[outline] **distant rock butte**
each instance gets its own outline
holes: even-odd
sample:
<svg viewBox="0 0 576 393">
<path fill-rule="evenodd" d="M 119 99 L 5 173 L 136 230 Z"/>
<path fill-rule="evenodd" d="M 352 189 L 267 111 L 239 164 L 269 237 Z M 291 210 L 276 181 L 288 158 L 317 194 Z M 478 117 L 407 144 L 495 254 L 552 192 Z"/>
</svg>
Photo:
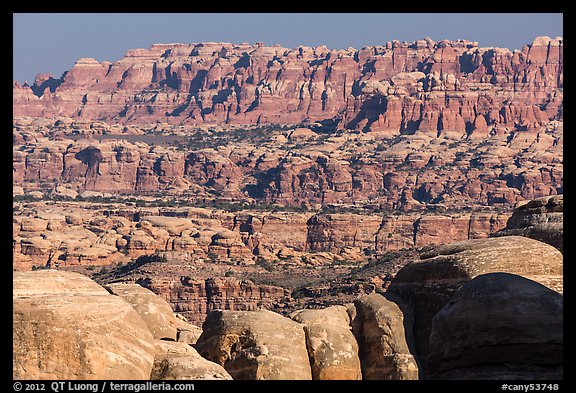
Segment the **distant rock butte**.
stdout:
<svg viewBox="0 0 576 393">
<path fill-rule="evenodd" d="M 288 48 L 273 46 L 225 43 L 157 44 L 147 49 L 130 49 L 121 60 L 111 63 L 82 58 L 59 78 L 40 73 L 32 85 L 13 83 L 13 116 L 48 117 L 61 116 L 118 123 L 223 124 L 295 124 L 304 121 L 331 121 L 344 128 L 362 129 L 391 135 L 417 132 L 435 135 L 439 133 L 484 134 L 498 126 L 534 130 L 553 119 L 562 119 L 563 57 L 563 38 L 537 37 L 533 42 L 514 52 L 504 48 L 479 48 L 475 42 L 424 39 L 410 43 L 394 41 L 378 46 L 366 46 L 361 49 L 331 50 L 324 46 Z M 307 138 L 304 134 L 296 133 L 291 138 Z"/>
<path fill-rule="evenodd" d="M 175 197 L 188 195 L 305 208 L 316 211 L 325 206 L 360 206 L 389 211 L 425 210 L 430 207 L 452 210 L 482 206 L 511 206 L 520 201 L 563 193 L 563 38 L 538 37 L 519 51 L 498 48 L 479 48 L 475 42 L 422 39 L 411 43 L 395 41 L 360 49 L 332 50 L 325 47 L 282 48 L 278 46 L 220 43 L 164 44 L 128 51 L 120 61 L 109 63 L 83 57 L 59 79 L 41 73 L 31 86 L 13 83 L 13 194 L 42 196 L 44 192 L 69 198 L 93 196 L 97 193 L 147 195 L 160 193 Z M 178 144 L 165 147 L 167 135 L 180 139 Z M 91 139 L 93 135 L 119 138 L 105 141 Z M 267 126 L 249 135 L 240 131 Z M 129 137 L 157 137 L 152 140 L 125 139 Z M 67 139 L 76 134 L 90 137 L 76 140 Z"/>
</svg>

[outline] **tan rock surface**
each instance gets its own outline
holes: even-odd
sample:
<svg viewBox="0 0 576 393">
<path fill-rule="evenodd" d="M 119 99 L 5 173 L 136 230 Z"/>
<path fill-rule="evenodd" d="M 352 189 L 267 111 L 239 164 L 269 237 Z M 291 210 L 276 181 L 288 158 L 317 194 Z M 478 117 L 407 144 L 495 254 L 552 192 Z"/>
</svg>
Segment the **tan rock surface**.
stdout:
<svg viewBox="0 0 576 393">
<path fill-rule="evenodd" d="M 507 223 L 506 227 L 491 236 L 508 236 L 513 235 L 529 237 L 550 244 L 563 252 L 563 195 L 555 195 L 535 199 L 530 201 L 519 203 Z"/>
<path fill-rule="evenodd" d="M 151 380 L 232 380 L 232 378 L 223 367 L 213 362 L 208 361 L 196 353 L 195 355 L 177 356 L 166 357 L 156 363 L 153 370 Z"/>
<path fill-rule="evenodd" d="M 269 311 L 223 311 L 217 310 L 210 313 L 203 325 L 203 332 L 195 346 L 198 351 L 202 356 L 223 366 L 234 379 L 263 380 L 311 380 L 312 376 L 306 348 L 306 341 L 303 326 L 289 319 Z"/>
<path fill-rule="evenodd" d="M 351 331 L 350 320 L 345 306 L 333 306 L 323 309 L 307 309 L 294 312 L 289 316 L 295 321 L 304 325 L 307 347 L 312 370 L 312 380 L 360 380 L 362 376 L 358 354 L 358 345 L 354 336 Z"/>
<path fill-rule="evenodd" d="M 529 238 L 516 236 L 501 237 L 473 240 L 438 246 L 433 246 L 421 253 L 420 259 L 405 266 L 397 273 L 387 291 L 398 294 L 407 300 L 414 311 L 414 328 L 417 352 L 424 364 L 428 355 L 428 341 L 432 318 L 452 297 L 456 290 L 478 275 L 496 272 L 503 272 L 515 274 L 528 278 L 561 292 L 563 279 L 563 258 L 561 253 L 552 246 Z"/>
<path fill-rule="evenodd" d="M 174 316 L 173 311 L 166 300 L 147 289 L 137 284 L 132 284 L 120 283 L 118 284 L 109 284 L 105 287 L 113 294 L 119 296 L 129 303 L 138 313 L 152 334 L 155 339 L 173 340 L 176 341 L 177 337 L 177 318 Z"/>
<path fill-rule="evenodd" d="M 177 341 L 191 345 L 195 344 L 202 333 L 202 329 L 185 321 L 183 316 L 177 314 L 176 317 L 177 337 Z"/>
<path fill-rule="evenodd" d="M 71 272 L 49 269 L 32 272 L 13 272 L 12 291 L 14 298 L 21 298 L 39 296 L 48 296 L 55 297 L 59 295 L 109 295 L 108 291 L 86 276 Z"/>
<path fill-rule="evenodd" d="M 154 349 L 152 336 L 138 314 L 130 305 L 120 298 L 109 294 L 95 283 L 79 274 L 50 271 L 14 272 L 15 289 L 13 300 L 13 379 L 142 379 L 149 379 L 154 359 Z"/>
<path fill-rule="evenodd" d="M 414 380 L 419 378 L 419 368 L 413 353 L 413 343 L 410 331 L 412 323 L 412 316 L 404 311 L 395 303 L 376 293 L 357 298 L 354 304 L 356 314 L 352 322 L 354 334 L 359 343 L 363 380 Z"/>
<path fill-rule="evenodd" d="M 157 340 L 155 346 L 157 351 L 150 379 L 155 380 L 231 380 L 231 377 L 222 366 L 202 358 L 194 348 L 187 344 L 183 343 L 176 343 Z"/>
</svg>

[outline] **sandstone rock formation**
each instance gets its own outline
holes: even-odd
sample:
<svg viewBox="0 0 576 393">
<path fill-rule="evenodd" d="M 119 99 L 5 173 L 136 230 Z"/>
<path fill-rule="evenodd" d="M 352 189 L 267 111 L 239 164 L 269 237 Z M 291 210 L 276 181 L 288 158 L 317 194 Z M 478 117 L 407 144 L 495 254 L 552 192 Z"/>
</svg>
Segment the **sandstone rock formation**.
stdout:
<svg viewBox="0 0 576 393">
<path fill-rule="evenodd" d="M 374 249 L 374 243 L 375 235 L 381 223 L 381 218 L 377 216 L 366 216 L 347 214 L 316 214 L 307 223 L 308 228 L 307 233 L 307 248 L 311 251 L 330 251 L 354 248 L 360 253 L 366 249 Z"/>
<path fill-rule="evenodd" d="M 414 332 L 416 344 L 416 350 L 425 370 L 427 357 L 429 353 L 428 344 L 432 319 L 440 309 L 448 303 L 456 291 L 463 285 L 478 275 L 496 272 L 506 272 L 526 277 L 557 291 L 562 292 L 563 257 L 559 251 L 550 245 L 526 237 L 511 236 L 466 241 L 440 246 L 432 246 L 422 253 L 420 259 L 405 266 L 397 273 L 387 291 L 398 294 L 407 301 L 414 311 Z"/>
<path fill-rule="evenodd" d="M 371 134 L 349 134 L 341 130 L 317 140 L 299 142 L 277 143 L 269 139 L 288 132 L 267 128 L 268 137 L 235 129 L 220 132 L 172 127 L 157 135 L 152 128 L 138 140 L 127 141 L 124 134 L 112 139 L 80 139 L 74 134 L 63 140 L 53 140 L 54 124 L 49 131 L 39 131 L 33 123 L 15 126 L 15 134 L 35 134 L 37 138 L 16 143 L 13 148 L 13 185 L 26 196 L 38 191 L 54 198 L 88 198 L 100 195 L 116 196 L 130 194 L 148 197 L 159 193 L 176 198 L 191 197 L 190 191 L 194 192 L 194 200 L 213 200 L 218 195 L 221 199 L 263 204 L 271 204 L 316 210 L 320 207 L 349 207 L 386 210 L 421 211 L 429 207 L 454 210 L 480 206 L 511 206 L 518 201 L 562 193 L 563 172 L 562 161 L 562 123 L 554 120 L 537 133 L 513 130 L 477 139 L 438 137 L 416 134 L 400 135 L 396 137 L 378 138 Z M 169 139 L 176 132 L 182 140 L 191 140 L 187 146 L 175 145 Z M 213 139 L 221 146 L 217 149 L 203 147 L 204 141 Z"/>
<path fill-rule="evenodd" d="M 155 380 L 231 380 L 231 377 L 222 366 L 202 358 L 194 348 L 189 345 L 182 343 L 174 343 L 163 341 L 157 341 L 156 347 L 157 351 L 150 379 Z"/>
<path fill-rule="evenodd" d="M 71 202 L 15 204 L 13 219 L 13 251 L 16 257 L 12 266 L 18 270 L 30 270 L 33 266 L 40 267 L 107 266 L 120 263 L 125 264 L 132 259 L 162 251 L 181 254 L 198 261 L 217 260 L 223 262 L 253 264 L 257 258 L 274 261 L 290 256 L 296 260 L 311 259 L 311 253 L 331 253 L 328 259 L 340 258 L 361 259 L 368 253 L 383 253 L 404 248 L 486 237 L 504 227 L 508 213 L 405 214 L 393 215 L 341 213 L 337 214 L 306 214 L 293 212 L 265 213 L 247 210 L 231 213 L 219 209 L 199 208 L 144 208 L 108 203 L 94 203 Z"/>
<path fill-rule="evenodd" d="M 141 283 L 151 290 L 169 301 L 174 310 L 189 320 L 191 324 L 201 325 L 209 312 L 218 309 L 241 311 L 256 310 L 261 308 L 270 309 L 276 303 L 289 296 L 289 291 L 283 288 L 269 285 L 257 285 L 249 281 L 223 277 L 195 278 L 188 276 L 183 276 L 176 278 L 158 276 Z"/>
<path fill-rule="evenodd" d="M 109 295 L 109 292 L 89 278 L 83 275 L 71 272 L 48 269 L 34 272 L 14 272 L 13 276 L 12 287 L 13 296 L 15 299 L 47 296 L 55 297 L 60 294 L 69 296 L 82 295 Z"/>
<path fill-rule="evenodd" d="M 50 269 L 31 272 L 14 272 L 13 290 L 14 378 L 23 379 L 193 379 L 387 379 L 562 379 L 562 296 L 544 285 L 518 275 L 498 272 L 505 268 L 556 286 L 562 265 L 561 254 L 551 246 L 526 237 L 506 236 L 431 247 L 422 254 L 422 260 L 405 266 L 396 276 L 388 291 L 361 296 L 351 304 L 292 312 L 290 319 L 269 311 L 211 311 L 201 330 L 173 315 L 166 302 L 151 292 L 134 284 L 108 284 L 108 291 L 83 275 Z M 170 338 L 161 328 L 165 320 Z M 163 339 L 154 339 L 152 332 Z"/>
<path fill-rule="evenodd" d="M 138 312 L 155 339 L 168 340 L 176 341 L 177 337 L 177 321 L 169 304 L 162 298 L 142 286 L 135 284 L 125 284 L 110 284 L 105 287 L 113 294 L 121 297 L 125 300 Z"/>
<path fill-rule="evenodd" d="M 47 266 L 73 270 L 93 275 L 100 283 L 120 282 L 137 283 L 164 298 L 176 313 L 186 318 L 192 325 L 201 326 L 206 314 L 213 309 L 252 310 L 263 308 L 281 312 L 286 307 L 291 311 L 304 307 L 291 299 L 291 290 L 303 287 L 304 294 L 318 299 L 322 307 L 353 301 L 354 296 L 385 288 L 394 274 L 407 260 L 389 260 L 398 256 L 392 250 L 487 236 L 504 225 L 507 213 L 399 214 L 322 213 L 268 212 L 248 210 L 229 212 L 216 208 L 174 207 L 145 207 L 117 202 L 44 201 L 40 202 L 15 202 L 13 218 L 13 269 L 28 270 Z M 379 256 L 387 260 L 380 272 L 374 272 L 361 283 L 356 279 L 343 279 L 347 273 Z M 176 339 L 193 343 L 200 335 L 189 324 Z M 312 288 L 307 281 L 329 279 L 336 284 Z"/>
<path fill-rule="evenodd" d="M 116 121 L 120 123 L 223 124 L 295 124 L 307 119 L 311 121 L 334 121 L 347 127 L 393 135 L 417 132 L 433 134 L 456 132 L 460 135 L 486 132 L 485 126 L 518 126 L 532 131 L 548 120 L 562 117 L 562 106 L 556 96 L 563 93 L 563 38 L 538 37 L 518 52 L 502 48 L 479 48 L 476 42 L 419 40 L 411 43 L 394 41 L 378 46 L 367 46 L 361 49 L 331 50 L 323 46 L 288 48 L 226 43 L 155 44 L 147 49 L 129 50 L 122 59 L 112 63 L 82 57 L 59 79 L 41 73 L 32 86 L 15 82 L 13 86 L 14 115 L 38 117 L 66 116 L 74 119 Z"/>
<path fill-rule="evenodd" d="M 134 284 L 112 284 L 107 286 L 108 291 L 87 277 L 77 273 L 48 269 L 31 272 L 15 272 L 13 284 L 13 335 L 13 375 L 15 379 L 184 379 L 232 379 L 228 373 L 219 365 L 202 358 L 187 342 L 195 342 L 199 329 L 176 317 L 163 299 L 146 289 Z M 179 342 L 174 342 L 177 330 Z M 162 339 L 154 339 L 153 335 Z"/>
<path fill-rule="evenodd" d="M 47 270 L 34 272 L 15 272 L 13 288 L 13 379 L 148 379 L 153 365 L 155 352 L 152 336 L 143 320 L 131 306 L 119 297 L 110 295 L 106 290 L 82 275 L 74 273 Z"/>
<path fill-rule="evenodd" d="M 543 197 L 528 201 L 518 203 L 513 214 L 508 221 L 505 228 L 491 235 L 492 236 L 508 236 L 512 235 L 529 237 L 550 244 L 563 252 L 563 195 Z"/>
<path fill-rule="evenodd" d="M 186 318 L 179 314 L 175 314 L 176 318 L 177 334 L 177 342 L 186 343 L 184 344 L 193 345 L 196 343 L 202 332 L 201 328 L 187 322 Z"/>
<path fill-rule="evenodd" d="M 350 319 L 345 306 L 333 306 L 323 309 L 307 309 L 294 312 L 289 316 L 295 321 L 304 325 L 304 329 L 306 336 L 306 343 L 312 371 L 312 380 L 358 380 L 363 379 L 358 354 L 358 345 L 350 327 Z"/>
<path fill-rule="evenodd" d="M 413 353 L 414 349 L 413 340 L 411 335 L 412 323 L 412 315 L 406 313 L 394 302 L 377 293 L 358 298 L 354 303 L 355 315 L 352 323 L 354 334 L 358 340 L 362 365 L 362 375 L 365 380 L 413 380 L 419 378 L 419 368 Z"/>
<path fill-rule="evenodd" d="M 475 42 L 418 40 L 412 43 L 394 41 L 381 45 L 341 51 L 318 47 L 285 48 L 223 43 L 163 44 L 127 52 L 124 58 L 112 64 L 82 58 L 60 79 L 41 74 L 32 86 L 14 84 L 13 175 L 17 193 L 73 198 L 87 193 L 189 195 L 191 190 L 202 199 L 222 198 L 316 210 L 328 206 L 357 206 L 387 210 L 459 209 L 482 206 L 507 207 L 519 201 L 562 193 L 563 97 L 563 38 L 539 37 L 519 51 L 496 48 L 479 48 Z M 160 135 L 181 138 L 168 148 L 158 141 Z M 37 240 L 31 249 L 43 249 Z"/>
<path fill-rule="evenodd" d="M 544 286 L 517 275 L 505 273 L 490 273 L 477 276 L 459 289 L 445 306 L 433 317 L 430 338 L 429 371 L 433 379 L 474 379 L 541 380 L 562 379 L 563 371 L 563 296 Z"/>
<path fill-rule="evenodd" d="M 306 348 L 306 341 L 303 326 L 287 318 L 266 310 L 254 311 L 226 311 L 216 310 L 209 313 L 203 325 L 203 332 L 195 346 L 198 351 L 202 356 L 223 366 L 234 379 L 247 380 L 274 380 L 278 379 L 293 380 L 311 380 L 312 376 Z"/>
<path fill-rule="evenodd" d="M 518 274 L 562 293 L 562 257 L 563 243 L 563 38 L 538 37 L 520 50 L 478 47 L 477 42 L 423 39 L 411 43 L 395 41 L 359 49 L 332 50 L 323 46 L 290 48 L 216 42 L 154 45 L 129 51 L 113 64 L 84 57 L 60 77 L 40 73 L 32 84 L 13 83 L 13 270 L 68 269 L 89 274 L 119 296 L 114 296 L 85 278 L 73 279 L 50 270 L 34 273 L 40 283 L 36 288 L 25 274 L 15 278 L 15 368 L 14 374 L 45 378 L 148 378 L 152 378 L 282 379 L 402 379 L 483 376 L 482 365 L 470 364 L 462 338 L 452 343 L 429 342 L 433 319 L 440 338 L 463 311 L 437 312 L 462 303 L 478 307 L 467 295 L 450 300 L 464 284 L 485 273 L 504 272 Z M 121 343 L 115 372 L 102 365 L 107 348 L 125 332 L 133 336 Z M 483 294 L 491 303 L 509 290 L 522 297 L 514 283 L 492 284 L 496 299 Z M 101 328 L 121 300 L 120 316 L 107 337 Z M 88 360 L 83 340 L 102 346 L 104 355 Z M 73 361 L 61 367 L 52 354 L 59 344 Z M 346 317 L 340 304 L 370 292 L 382 292 L 357 299 Z M 48 336 L 48 350 L 32 340 L 39 334 Z M 284 315 L 305 308 L 292 316 L 299 323 L 261 309 L 275 310 Z M 421 259 L 399 269 L 419 250 Z M 191 345 L 216 363 L 200 358 Z M 480 340 L 478 361 L 486 357 Z M 83 321 L 67 322 L 68 314 Z M 88 332 L 89 321 L 99 328 Z M 57 337 L 57 328 L 69 333 Z M 103 312 L 93 317 L 90 308 Z"/>
</svg>

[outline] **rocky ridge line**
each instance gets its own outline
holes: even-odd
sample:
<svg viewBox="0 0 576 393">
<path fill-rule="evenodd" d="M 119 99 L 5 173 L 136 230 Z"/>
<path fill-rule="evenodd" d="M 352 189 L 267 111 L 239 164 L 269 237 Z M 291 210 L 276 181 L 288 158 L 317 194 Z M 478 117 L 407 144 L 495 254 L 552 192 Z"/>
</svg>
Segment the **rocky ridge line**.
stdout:
<svg viewBox="0 0 576 393">
<path fill-rule="evenodd" d="M 13 83 L 14 116 L 49 117 L 59 116 L 108 121 L 113 123 L 230 124 L 293 124 L 305 121 L 327 121 L 340 127 L 396 134 L 418 132 L 435 135 L 439 133 L 484 134 L 501 127 L 535 130 L 549 121 L 562 119 L 563 57 L 563 38 L 538 37 L 518 51 L 501 48 L 479 48 L 477 43 L 465 40 L 436 42 L 428 38 L 410 43 L 393 41 L 380 46 L 368 46 L 361 49 L 331 50 L 324 46 L 289 48 L 274 46 L 209 42 L 188 44 L 156 44 L 147 49 L 133 49 L 117 62 L 99 62 L 90 58 L 79 59 L 71 69 L 58 78 L 40 73 L 32 85 Z"/>
</svg>

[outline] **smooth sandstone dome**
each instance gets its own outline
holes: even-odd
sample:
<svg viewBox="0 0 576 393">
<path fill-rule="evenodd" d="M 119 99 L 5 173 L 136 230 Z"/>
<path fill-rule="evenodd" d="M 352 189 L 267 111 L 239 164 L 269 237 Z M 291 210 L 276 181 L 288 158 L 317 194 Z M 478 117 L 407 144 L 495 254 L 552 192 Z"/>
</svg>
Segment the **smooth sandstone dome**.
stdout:
<svg viewBox="0 0 576 393">
<path fill-rule="evenodd" d="M 562 286 L 563 262 L 562 254 L 552 246 L 539 241 L 524 237 L 516 236 L 504 236 L 495 238 L 477 239 L 429 247 L 422 252 L 419 260 L 409 264 L 399 271 L 391 285 L 397 291 L 414 283 L 433 284 L 435 280 L 441 280 L 454 285 L 468 280 L 480 274 L 500 271 L 518 274 L 541 283 L 555 290 L 561 291 Z"/>
<path fill-rule="evenodd" d="M 230 311 L 216 310 L 209 313 L 203 325 L 203 331 L 195 346 L 199 353 L 204 357 L 223 366 L 234 379 L 249 380 L 310 380 L 312 377 L 303 325 L 270 311 L 263 310 L 255 311 Z"/>
<path fill-rule="evenodd" d="M 155 343 L 157 353 L 150 379 L 155 380 L 231 380 L 232 378 L 223 367 L 200 356 L 194 348 L 186 344 L 157 340 Z"/>
<path fill-rule="evenodd" d="M 430 370 L 435 379 L 530 379 L 534 380 L 562 379 L 563 351 L 563 296 L 536 282 L 517 275 L 505 273 L 490 273 L 478 276 L 459 289 L 450 302 L 439 311 L 432 321 L 430 340 Z"/>
<path fill-rule="evenodd" d="M 549 244 L 563 252 L 563 195 L 554 195 L 534 199 L 517 205 L 505 228 L 491 235 L 492 237 L 517 235 L 532 238 Z"/>
<path fill-rule="evenodd" d="M 428 353 L 428 342 L 432 320 L 438 311 L 448 302 L 459 288 L 477 276 L 488 273 L 503 272 L 515 274 L 531 279 L 556 291 L 562 292 L 563 274 L 563 256 L 558 250 L 547 244 L 529 238 L 517 236 L 505 236 L 501 237 L 472 240 L 437 246 L 428 247 L 421 255 L 419 260 L 404 266 L 396 275 L 387 290 L 399 295 L 408 301 L 414 312 L 414 329 L 417 352 L 423 363 L 425 372 Z"/>
<path fill-rule="evenodd" d="M 113 294 L 121 297 L 129 303 L 138 313 L 146 324 L 155 339 L 177 340 L 177 327 L 178 323 L 169 304 L 162 298 L 155 294 L 151 291 L 137 284 L 119 283 L 117 284 L 109 284 L 105 286 Z"/>
<path fill-rule="evenodd" d="M 51 269 L 28 272 L 13 272 L 13 299 L 37 296 L 43 296 L 54 297 L 62 295 L 109 295 L 108 291 L 86 276 L 76 273 Z"/>
<path fill-rule="evenodd" d="M 288 139 L 291 140 L 305 140 L 314 139 L 318 138 L 318 134 L 307 128 L 297 128 L 289 134 Z"/>
<path fill-rule="evenodd" d="M 152 336 L 144 322 L 133 308 L 119 297 L 111 295 L 103 288 L 86 277 L 76 273 L 43 270 L 34 272 L 14 272 L 13 319 L 13 379 L 54 379 L 58 380 L 75 379 L 148 379 L 153 365 L 155 353 Z"/>
<path fill-rule="evenodd" d="M 394 296 L 385 297 L 377 293 L 373 293 L 356 299 L 354 305 L 356 314 L 352 321 L 353 331 L 358 340 L 362 365 L 362 375 L 364 380 L 414 380 L 419 379 L 419 367 L 415 356 L 414 343 L 411 331 L 413 322 L 412 313 L 406 305 L 392 300 Z"/>
</svg>

